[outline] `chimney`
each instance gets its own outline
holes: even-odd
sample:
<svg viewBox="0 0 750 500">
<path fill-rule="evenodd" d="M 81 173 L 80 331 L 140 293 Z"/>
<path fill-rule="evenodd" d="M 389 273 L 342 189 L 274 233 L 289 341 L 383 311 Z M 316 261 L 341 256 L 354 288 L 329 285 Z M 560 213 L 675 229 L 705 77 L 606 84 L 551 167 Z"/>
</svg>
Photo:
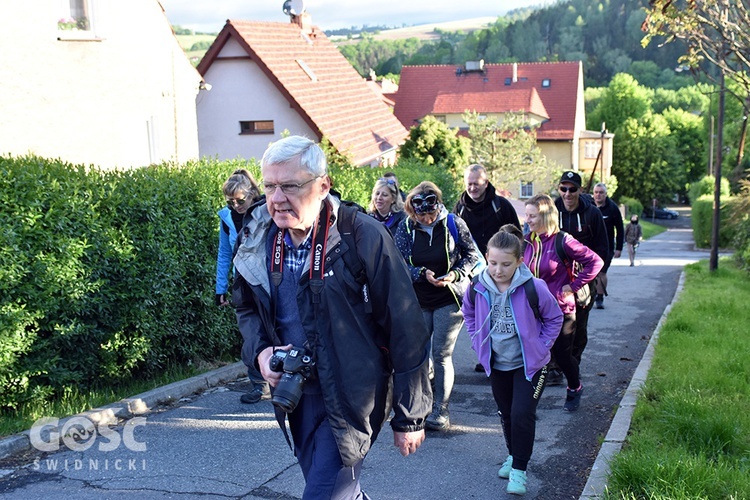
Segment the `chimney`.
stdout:
<svg viewBox="0 0 750 500">
<path fill-rule="evenodd" d="M 512 66 L 512 82 L 515 83 L 518 81 L 518 67 L 517 63 L 514 62 Z"/>
<path fill-rule="evenodd" d="M 303 33 L 308 35 L 313 32 L 313 27 L 310 14 L 303 12 L 298 15 L 290 15 L 291 23 L 298 25 Z"/>
</svg>

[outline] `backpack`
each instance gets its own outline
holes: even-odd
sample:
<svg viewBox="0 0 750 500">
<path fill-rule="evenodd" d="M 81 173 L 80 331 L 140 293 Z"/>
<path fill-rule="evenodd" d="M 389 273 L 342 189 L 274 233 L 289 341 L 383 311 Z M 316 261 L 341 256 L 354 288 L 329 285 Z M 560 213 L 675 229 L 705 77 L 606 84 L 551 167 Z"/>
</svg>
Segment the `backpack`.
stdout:
<svg viewBox="0 0 750 500">
<path fill-rule="evenodd" d="M 481 271 L 486 267 L 486 260 L 480 251 L 472 236 L 472 242 L 475 250 L 479 256 L 479 259 L 470 272 L 470 276 L 478 276 Z M 459 235 L 455 220 L 456 214 L 452 213 L 448 213 L 447 218 L 447 227 L 455 242 L 459 242 Z"/>
<path fill-rule="evenodd" d="M 501 208 L 497 202 L 499 195 L 495 194 L 492 200 L 491 204 L 496 217 L 501 224 L 503 221 L 501 212 Z M 457 216 L 461 217 L 466 206 L 462 203 L 460 207 L 457 211 Z"/>
<path fill-rule="evenodd" d="M 542 321 L 539 305 L 539 300 L 536 288 L 533 281 L 533 278 L 528 278 L 523 284 L 527 299 L 535 317 L 538 321 Z M 478 282 L 479 276 L 474 276 L 471 281 L 471 285 L 469 289 L 469 295 L 471 303 L 474 304 L 475 302 L 476 291 L 475 286 Z"/>
<path fill-rule="evenodd" d="M 364 267 L 356 252 L 354 225 L 357 213 L 360 212 L 365 213 L 364 209 L 356 203 L 342 200 L 337 225 L 340 234 L 343 240 L 351 250 L 341 254 L 346 266 L 360 285 L 364 286 L 367 282 L 367 275 Z"/>
<path fill-rule="evenodd" d="M 571 282 L 575 279 L 578 271 L 576 262 L 571 261 L 567 254 L 563 243 L 565 237 L 568 233 L 564 231 L 559 231 L 555 237 L 555 251 L 559 260 L 560 260 L 567 269 Z M 591 304 L 593 294 L 591 288 L 593 281 L 584 286 L 575 293 L 576 297 L 576 302 L 578 306 L 585 307 Z"/>
</svg>

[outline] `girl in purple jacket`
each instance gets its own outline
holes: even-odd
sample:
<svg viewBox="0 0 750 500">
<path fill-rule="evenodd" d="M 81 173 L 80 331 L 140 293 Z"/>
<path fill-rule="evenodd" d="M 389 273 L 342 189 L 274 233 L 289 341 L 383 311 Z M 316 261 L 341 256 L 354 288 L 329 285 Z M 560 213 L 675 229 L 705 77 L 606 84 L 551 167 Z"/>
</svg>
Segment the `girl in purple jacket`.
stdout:
<svg viewBox="0 0 750 500">
<path fill-rule="evenodd" d="M 576 274 L 559 259 L 555 247 L 555 238 L 560 231 L 558 221 L 558 211 L 553 201 L 548 195 L 539 194 L 526 201 L 526 219 L 530 232 L 526 237 L 527 243 L 524 254 L 524 261 L 534 276 L 545 281 L 551 293 L 555 296 L 564 315 L 562 329 L 552 349 L 553 357 L 567 379 L 566 399 L 563 410 L 574 411 L 578 409 L 583 388 L 580 379 L 578 360 L 572 355 L 572 350 L 575 331 L 576 312 L 575 293 L 595 278 L 604 264 L 602 259 L 593 251 L 568 234 L 563 237 L 563 248 L 569 261 L 577 263 L 578 270 Z"/>
<path fill-rule="evenodd" d="M 544 387 L 547 363 L 550 359 L 550 350 L 561 329 L 563 318 L 557 301 L 542 280 L 534 278 L 522 260 L 522 241 L 512 234 L 501 231 L 491 237 L 487 246 L 487 265 L 465 294 L 462 307 L 466 328 L 479 361 L 490 379 L 493 396 L 497 405 L 509 454 L 498 473 L 499 477 L 510 479 L 506 489 L 508 493 L 521 495 L 526 493 L 526 469 L 531 456 L 535 435 L 536 409 Z M 537 319 L 527 296 L 524 283 L 531 279 L 538 298 L 539 319 Z"/>
</svg>

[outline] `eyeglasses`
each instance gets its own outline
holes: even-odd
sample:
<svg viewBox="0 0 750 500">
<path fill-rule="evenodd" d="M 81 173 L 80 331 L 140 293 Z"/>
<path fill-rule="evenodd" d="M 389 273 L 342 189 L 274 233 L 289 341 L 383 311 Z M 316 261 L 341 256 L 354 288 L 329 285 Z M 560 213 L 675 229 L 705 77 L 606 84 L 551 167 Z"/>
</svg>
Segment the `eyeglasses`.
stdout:
<svg viewBox="0 0 750 500">
<path fill-rule="evenodd" d="M 434 205 L 437 201 L 437 196 L 434 194 L 427 195 L 416 195 L 411 199 L 411 203 L 413 207 L 418 208 L 422 207 L 424 205 Z"/>
<path fill-rule="evenodd" d="M 566 193 L 570 192 L 571 193 L 575 193 L 577 192 L 579 188 L 575 186 L 568 187 L 564 186 L 559 186 L 559 188 L 558 188 L 562 193 Z"/>
<path fill-rule="evenodd" d="M 302 183 L 286 183 L 278 184 L 264 183 L 263 186 L 264 190 L 267 195 L 272 195 L 277 189 L 281 189 L 282 193 L 290 195 L 298 194 L 303 187 L 318 179 L 323 176 L 317 176 Z"/>
<path fill-rule="evenodd" d="M 239 199 L 228 199 L 226 200 L 227 206 L 231 208 L 234 206 L 241 206 L 245 204 L 247 200 L 247 198 L 243 198 Z"/>
<path fill-rule="evenodd" d="M 381 181 L 382 181 L 389 185 L 393 185 L 395 186 L 397 184 L 395 180 L 392 178 L 387 178 L 383 177 L 378 180 Z"/>
</svg>

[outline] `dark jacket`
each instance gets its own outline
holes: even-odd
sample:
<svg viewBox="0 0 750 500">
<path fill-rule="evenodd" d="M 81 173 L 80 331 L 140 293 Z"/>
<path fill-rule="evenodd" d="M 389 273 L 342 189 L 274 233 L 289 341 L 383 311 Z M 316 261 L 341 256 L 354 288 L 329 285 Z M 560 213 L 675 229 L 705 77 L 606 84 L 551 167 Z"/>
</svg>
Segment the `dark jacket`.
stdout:
<svg viewBox="0 0 750 500">
<path fill-rule="evenodd" d="M 309 283 L 309 260 L 304 267 L 297 291 L 297 302 L 301 321 L 310 345 L 316 345 L 316 367 L 329 422 L 338 446 L 344 466 L 351 466 L 366 455 L 393 407 L 391 425 L 394 430 L 404 432 L 421 430 L 433 404 L 428 376 L 429 336 L 403 260 L 383 225 L 364 213 L 358 214 L 353 226 L 358 248 L 349 248 L 334 223 L 330 228 L 326 247 L 325 276 L 319 304 L 314 306 Z M 237 277 L 233 290 L 239 328 L 243 338 L 243 362 L 257 366 L 257 355 L 268 347 L 282 345 L 275 326 L 270 283 L 268 241 L 277 230 L 264 203 L 255 206 L 238 238 L 240 242 L 234 261 Z M 368 276 L 367 290 L 358 283 L 347 267 L 342 256 L 346 252 L 356 252 Z M 338 214 L 340 202 L 330 195 L 325 201 L 332 204 L 332 213 Z"/>
<path fill-rule="evenodd" d="M 458 241 L 454 240 L 447 226 L 448 211 L 442 207 L 433 231 L 429 238 L 429 245 L 442 248 L 445 258 L 442 269 L 430 269 L 437 273 L 455 271 L 459 274 L 459 279 L 449 284 L 447 288 L 453 296 L 452 300 L 460 307 L 465 292 L 471 280 L 471 272 L 479 261 L 480 257 L 473 243 L 468 229 L 463 220 L 454 216 L 458 235 Z M 408 216 L 399 226 L 394 236 L 396 245 L 407 264 L 411 277 L 416 289 L 437 289 L 428 283 L 424 273 L 425 268 L 413 264 L 413 250 L 417 232 L 427 232 Z"/>
<path fill-rule="evenodd" d="M 482 255 L 486 254 L 486 248 L 489 240 L 504 224 L 512 224 L 521 229 L 516 211 L 511 203 L 505 198 L 496 194 L 495 186 L 488 182 L 485 196 L 482 202 L 474 202 L 465 190 L 454 207 L 453 212 L 461 217 L 466 223 Z"/>
<path fill-rule="evenodd" d="M 570 234 L 577 240 L 595 252 L 603 260 L 607 259 L 609 247 L 607 234 L 603 219 L 602 214 L 595 205 L 592 197 L 582 193 L 579 198 L 579 203 L 574 211 L 569 212 L 565 209 L 562 198 L 556 198 L 555 204 L 559 212 L 559 221 L 560 229 Z"/>
<path fill-rule="evenodd" d="M 615 251 L 622 251 L 624 239 L 624 229 L 622 216 L 618 207 L 609 197 L 606 197 L 604 206 L 598 208 L 602 214 L 608 238 L 609 250 L 609 257 L 613 256 Z"/>
</svg>

